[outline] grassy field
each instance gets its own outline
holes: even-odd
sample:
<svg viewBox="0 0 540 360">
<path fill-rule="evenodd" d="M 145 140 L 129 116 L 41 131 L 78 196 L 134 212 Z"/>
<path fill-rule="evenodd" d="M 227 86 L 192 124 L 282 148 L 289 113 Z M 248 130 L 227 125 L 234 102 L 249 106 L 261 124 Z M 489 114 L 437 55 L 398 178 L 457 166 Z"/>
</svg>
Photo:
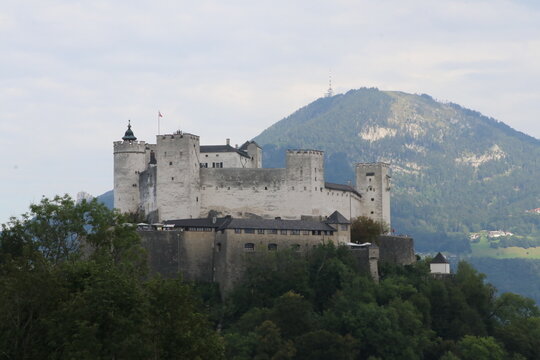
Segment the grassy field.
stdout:
<svg viewBox="0 0 540 360">
<path fill-rule="evenodd" d="M 488 241 L 486 237 L 481 237 L 479 242 L 475 243 L 471 243 L 472 252 L 471 256 L 476 257 L 488 257 L 500 259 L 513 258 L 540 259 L 540 247 L 532 247 L 527 249 L 519 247 L 497 248 L 491 248 Z"/>
</svg>

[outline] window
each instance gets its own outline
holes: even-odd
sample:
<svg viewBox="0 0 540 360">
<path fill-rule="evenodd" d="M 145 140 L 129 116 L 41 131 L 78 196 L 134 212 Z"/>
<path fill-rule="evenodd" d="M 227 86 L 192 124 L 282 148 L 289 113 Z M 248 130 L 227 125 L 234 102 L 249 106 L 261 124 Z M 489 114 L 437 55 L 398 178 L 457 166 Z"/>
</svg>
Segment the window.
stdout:
<svg viewBox="0 0 540 360">
<path fill-rule="evenodd" d="M 282 235 L 287 235 L 287 230 L 281 230 L 280 233 Z"/>
<path fill-rule="evenodd" d="M 311 233 L 311 231 L 307 230 L 303 230 L 302 234 L 305 235 L 310 235 Z"/>
<path fill-rule="evenodd" d="M 171 180 L 174 181 L 174 177 L 171 177 Z"/>
<path fill-rule="evenodd" d="M 348 225 L 346 225 L 342 224 L 341 226 L 340 224 L 340 230 L 343 231 L 347 231 L 348 229 Z"/>
<path fill-rule="evenodd" d="M 371 197 L 371 201 L 374 201 L 376 199 L 372 198 Z"/>
<path fill-rule="evenodd" d="M 208 154 L 206 154 L 205 157 L 208 157 Z"/>
<path fill-rule="evenodd" d="M 271 244 L 268 244 L 268 250 L 271 251 L 277 251 L 277 244 L 273 243 L 269 243 Z"/>
<path fill-rule="evenodd" d="M 244 246 L 244 251 L 253 252 L 255 248 L 255 244 L 253 243 L 245 243 Z"/>
<path fill-rule="evenodd" d="M 216 252 L 220 252 L 221 250 L 221 243 L 217 243 L 216 250 Z"/>
<path fill-rule="evenodd" d="M 276 234 L 278 233 L 277 229 L 269 229 L 268 232 L 268 234 Z"/>
<path fill-rule="evenodd" d="M 168 163 L 170 164 L 168 165 L 172 165 L 172 161 Z"/>
<path fill-rule="evenodd" d="M 241 232 L 241 229 L 234 229 L 236 234 L 241 234 L 242 230 Z"/>
<path fill-rule="evenodd" d="M 291 235 L 300 235 L 300 230 L 291 230 Z"/>
<path fill-rule="evenodd" d="M 259 234 L 265 234 L 265 230 L 263 229 L 258 229 L 257 232 Z"/>
<path fill-rule="evenodd" d="M 366 176 L 373 176 L 376 174 L 373 172 L 370 172 L 366 173 Z"/>
<path fill-rule="evenodd" d="M 246 229 L 245 228 L 244 233 L 249 234 L 254 234 L 255 232 L 255 230 L 253 229 Z"/>
<path fill-rule="evenodd" d="M 369 212 L 372 214 L 374 214 L 374 211 Z"/>
<path fill-rule="evenodd" d="M 264 190 L 268 190 L 269 189 L 265 186 Z"/>
</svg>

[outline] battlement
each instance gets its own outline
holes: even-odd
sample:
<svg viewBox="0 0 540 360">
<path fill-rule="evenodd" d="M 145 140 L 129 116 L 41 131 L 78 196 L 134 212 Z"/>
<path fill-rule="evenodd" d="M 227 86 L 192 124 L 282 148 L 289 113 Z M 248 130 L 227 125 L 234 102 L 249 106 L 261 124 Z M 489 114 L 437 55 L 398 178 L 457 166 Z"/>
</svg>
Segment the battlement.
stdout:
<svg viewBox="0 0 540 360">
<path fill-rule="evenodd" d="M 376 167 L 380 166 L 388 168 L 390 167 L 390 164 L 385 162 L 371 162 L 369 163 L 355 163 L 356 167 Z"/>
<path fill-rule="evenodd" d="M 116 141 L 112 143 L 114 148 L 114 153 L 131 152 L 145 152 L 146 148 L 146 144 L 147 145 L 145 141 Z"/>
<path fill-rule="evenodd" d="M 169 134 L 157 135 L 157 139 L 162 140 L 186 139 L 197 141 L 199 141 L 199 136 L 188 133 L 184 133 L 179 131 L 179 132 L 173 134 Z"/>
<path fill-rule="evenodd" d="M 306 154 L 307 155 L 311 155 L 324 156 L 324 151 L 309 149 L 289 149 L 291 150 L 287 150 L 287 155 L 302 155 Z"/>
</svg>

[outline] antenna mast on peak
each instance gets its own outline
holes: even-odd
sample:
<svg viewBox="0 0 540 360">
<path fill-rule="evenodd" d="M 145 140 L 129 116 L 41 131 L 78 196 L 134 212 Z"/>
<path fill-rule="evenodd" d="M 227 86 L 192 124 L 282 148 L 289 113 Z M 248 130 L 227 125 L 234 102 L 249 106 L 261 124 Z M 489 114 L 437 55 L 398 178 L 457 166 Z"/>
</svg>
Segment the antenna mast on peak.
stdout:
<svg viewBox="0 0 540 360">
<path fill-rule="evenodd" d="M 333 95 L 332 83 L 331 72 L 329 75 L 329 87 L 325 95 L 325 97 L 332 97 Z"/>
</svg>

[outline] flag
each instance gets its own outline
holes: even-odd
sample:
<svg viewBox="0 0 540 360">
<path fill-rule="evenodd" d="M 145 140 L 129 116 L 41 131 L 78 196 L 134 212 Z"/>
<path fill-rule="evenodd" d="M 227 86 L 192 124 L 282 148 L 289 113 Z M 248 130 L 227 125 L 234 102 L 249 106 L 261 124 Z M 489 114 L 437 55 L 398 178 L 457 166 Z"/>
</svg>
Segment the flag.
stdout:
<svg viewBox="0 0 540 360">
<path fill-rule="evenodd" d="M 162 113 L 159 111 L 158 112 L 158 117 L 163 117 Z"/>
</svg>

